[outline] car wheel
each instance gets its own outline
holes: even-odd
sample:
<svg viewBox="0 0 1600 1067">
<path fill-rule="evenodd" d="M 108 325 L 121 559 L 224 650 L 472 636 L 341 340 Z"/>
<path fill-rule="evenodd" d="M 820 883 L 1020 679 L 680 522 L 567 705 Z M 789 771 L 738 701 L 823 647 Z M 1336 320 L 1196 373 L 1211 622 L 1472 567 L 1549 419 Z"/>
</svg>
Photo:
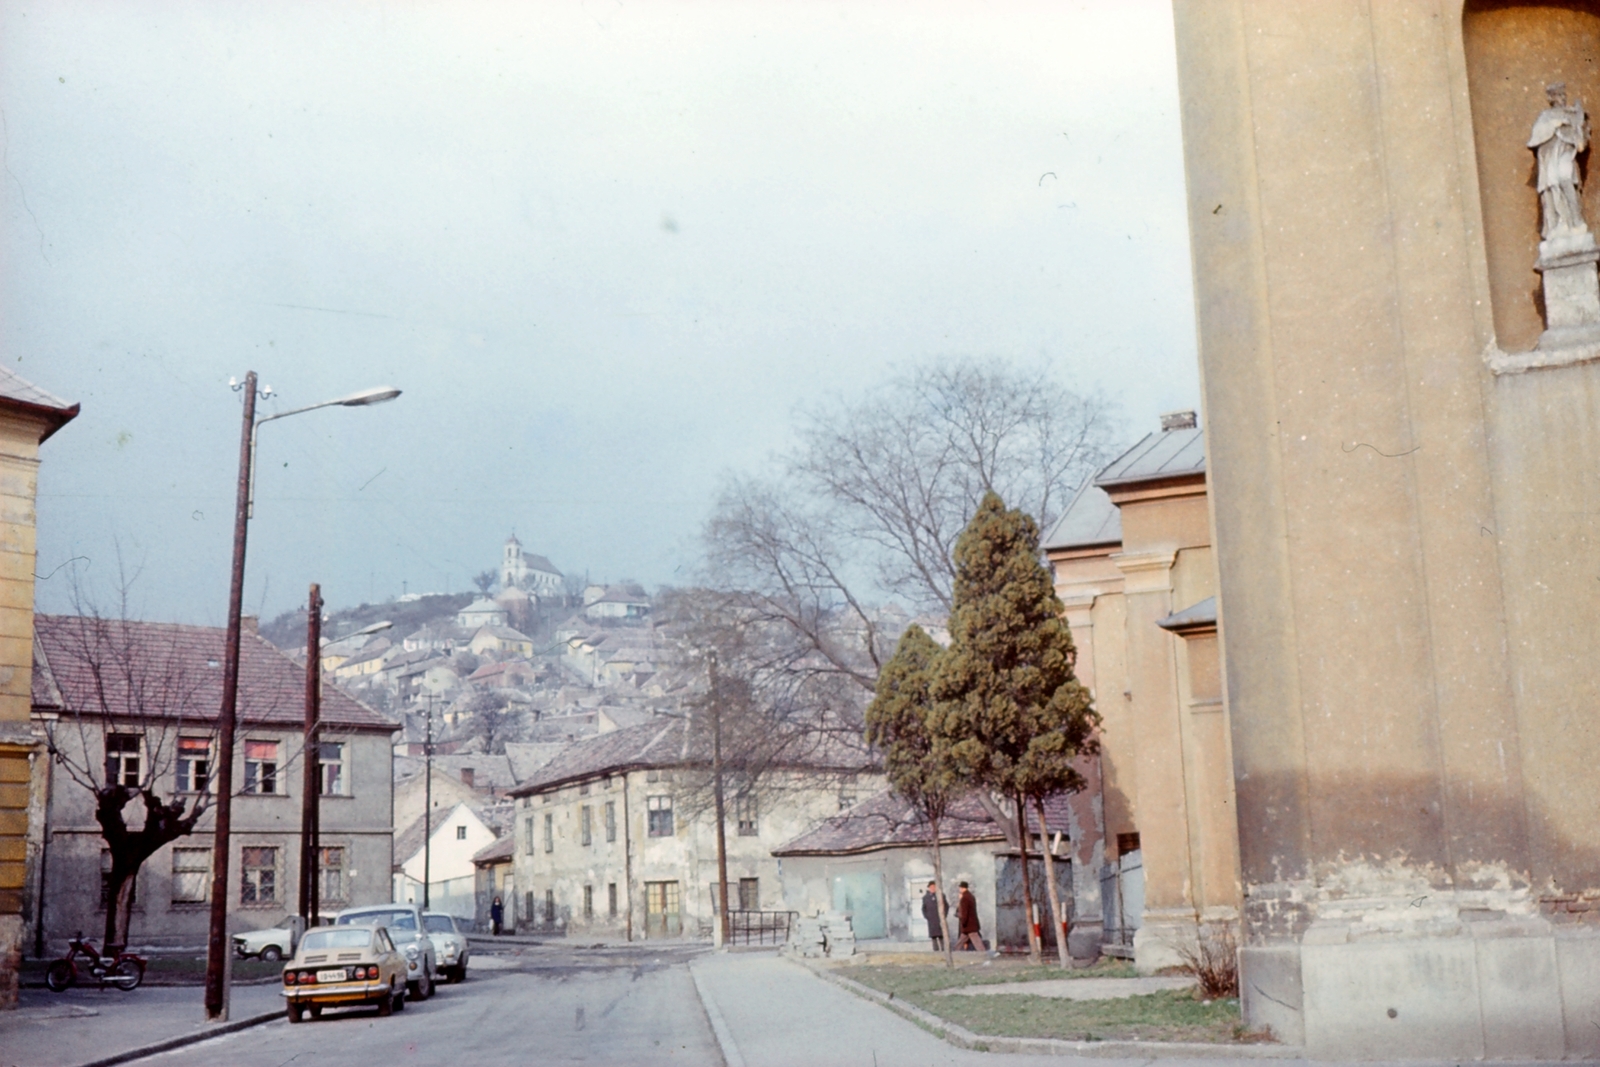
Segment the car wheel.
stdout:
<svg viewBox="0 0 1600 1067">
<path fill-rule="evenodd" d="M 436 991 L 436 985 L 435 976 L 431 974 L 425 973 L 422 979 L 419 980 L 419 990 L 421 994 L 420 999 L 431 999 L 434 995 Z"/>
<path fill-rule="evenodd" d="M 273 945 L 268 945 L 259 952 L 259 958 L 265 962 L 279 962 L 282 958 L 282 951 L 279 946 Z"/>
<path fill-rule="evenodd" d="M 421 988 L 421 979 L 417 981 L 407 983 L 407 996 L 410 1001 L 418 1001 L 422 999 Z"/>
<path fill-rule="evenodd" d="M 409 998 L 406 986 L 402 984 L 394 995 L 394 1003 L 396 1011 L 404 1011 Z"/>
<path fill-rule="evenodd" d="M 394 1008 L 394 997 L 390 991 L 386 989 L 378 1002 L 378 1015 L 381 1017 L 387 1017 L 393 1014 Z"/>
<path fill-rule="evenodd" d="M 451 980 L 455 983 L 461 983 L 466 980 L 467 970 L 465 963 L 457 964 Z"/>
<path fill-rule="evenodd" d="M 302 1005 L 297 1002 L 290 1002 L 287 1007 L 287 1013 L 290 1024 L 300 1024 L 303 1020 L 303 1010 Z"/>
<path fill-rule="evenodd" d="M 323 1005 L 312 1003 L 309 1007 L 309 1014 L 313 1020 L 320 1019 L 323 1012 Z"/>
</svg>

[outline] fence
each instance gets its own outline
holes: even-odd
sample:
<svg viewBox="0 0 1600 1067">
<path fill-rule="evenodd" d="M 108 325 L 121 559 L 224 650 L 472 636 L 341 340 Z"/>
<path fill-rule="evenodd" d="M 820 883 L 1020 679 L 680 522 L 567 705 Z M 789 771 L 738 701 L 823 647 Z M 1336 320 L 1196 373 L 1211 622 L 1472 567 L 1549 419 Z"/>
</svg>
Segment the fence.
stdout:
<svg viewBox="0 0 1600 1067">
<path fill-rule="evenodd" d="M 798 913 L 791 911 L 729 910 L 728 915 L 730 922 L 730 945 L 781 945 L 787 941 L 791 922 Z"/>
</svg>

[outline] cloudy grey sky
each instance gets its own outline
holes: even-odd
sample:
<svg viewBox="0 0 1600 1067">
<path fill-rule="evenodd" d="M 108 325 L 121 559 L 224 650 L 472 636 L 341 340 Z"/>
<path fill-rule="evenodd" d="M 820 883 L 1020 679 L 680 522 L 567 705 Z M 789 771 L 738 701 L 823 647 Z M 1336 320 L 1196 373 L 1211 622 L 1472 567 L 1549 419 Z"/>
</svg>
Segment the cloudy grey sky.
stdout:
<svg viewBox="0 0 1600 1067">
<path fill-rule="evenodd" d="M 1062 3 L 306 3 L 49 2 L 0 5 L 0 104 L 4 133 L 0 354 L 24 377 L 84 407 L 80 417 L 45 445 L 38 514 L 41 610 L 67 607 L 66 560 L 86 557 L 91 584 L 114 581 L 117 551 L 142 568 L 135 599 L 146 616 L 219 624 L 225 612 L 240 404 L 226 382 L 252 368 L 276 391 L 264 414 L 390 383 L 406 395 L 382 407 L 313 412 L 264 427 L 245 605 L 269 616 L 297 604 L 317 579 L 334 607 L 418 591 L 467 589 L 469 575 L 494 564 L 508 530 L 567 570 L 660 583 L 680 578 L 722 473 L 754 468 L 787 443 L 796 405 L 857 392 L 930 356 L 978 354 L 1051 365 L 1066 382 L 1119 399 L 1131 438 L 1198 396 L 1169 0 Z"/>
</svg>

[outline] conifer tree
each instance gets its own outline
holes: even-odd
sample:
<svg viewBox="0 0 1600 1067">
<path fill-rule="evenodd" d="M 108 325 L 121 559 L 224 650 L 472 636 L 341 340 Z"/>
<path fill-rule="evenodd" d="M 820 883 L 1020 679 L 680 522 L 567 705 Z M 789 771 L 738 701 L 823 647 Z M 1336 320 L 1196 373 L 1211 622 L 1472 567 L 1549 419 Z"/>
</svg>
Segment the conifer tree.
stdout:
<svg viewBox="0 0 1600 1067">
<path fill-rule="evenodd" d="M 906 800 L 930 823 L 936 894 L 947 967 L 953 967 L 953 951 L 950 939 L 940 840 L 940 826 L 955 795 L 963 788 L 957 768 L 949 757 L 947 733 L 941 720 L 942 710 L 930 696 L 930 687 L 944 650 L 919 626 L 914 623 L 904 632 L 891 659 L 885 665 L 877 680 L 876 695 L 865 712 L 866 739 L 883 753 L 886 773 L 894 792 Z"/>
<path fill-rule="evenodd" d="M 956 572 L 950 627 L 952 647 L 941 657 L 930 695 L 945 707 L 939 722 L 948 739 L 950 757 L 972 783 L 1010 798 L 1014 805 L 1031 954 L 1038 960 L 1040 944 L 1034 932 L 1032 893 L 1028 865 L 1027 802 L 1033 800 L 1043 822 L 1042 798 L 1052 793 L 1082 789 L 1084 781 L 1071 762 L 1076 755 L 1094 750 L 1091 732 L 1098 721 L 1086 689 L 1074 678 L 1075 649 L 1049 574 L 1039 560 L 1039 530 L 1032 518 L 1018 510 L 1007 510 L 997 493 L 987 492 L 955 547 Z M 1050 895 L 1060 954 L 1065 959 L 1064 928 L 1052 877 Z"/>
</svg>

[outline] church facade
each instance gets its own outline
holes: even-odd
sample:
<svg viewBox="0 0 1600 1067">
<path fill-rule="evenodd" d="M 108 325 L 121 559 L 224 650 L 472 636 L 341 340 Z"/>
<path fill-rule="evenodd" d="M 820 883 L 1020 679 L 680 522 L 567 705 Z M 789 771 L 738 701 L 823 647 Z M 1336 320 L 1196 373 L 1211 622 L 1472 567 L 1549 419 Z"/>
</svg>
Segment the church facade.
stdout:
<svg viewBox="0 0 1600 1067">
<path fill-rule="evenodd" d="M 564 596 L 564 581 L 562 573 L 545 557 L 537 554 L 525 553 L 520 542 L 513 532 L 504 545 L 499 577 L 501 589 L 516 588 L 545 600 Z"/>
</svg>

